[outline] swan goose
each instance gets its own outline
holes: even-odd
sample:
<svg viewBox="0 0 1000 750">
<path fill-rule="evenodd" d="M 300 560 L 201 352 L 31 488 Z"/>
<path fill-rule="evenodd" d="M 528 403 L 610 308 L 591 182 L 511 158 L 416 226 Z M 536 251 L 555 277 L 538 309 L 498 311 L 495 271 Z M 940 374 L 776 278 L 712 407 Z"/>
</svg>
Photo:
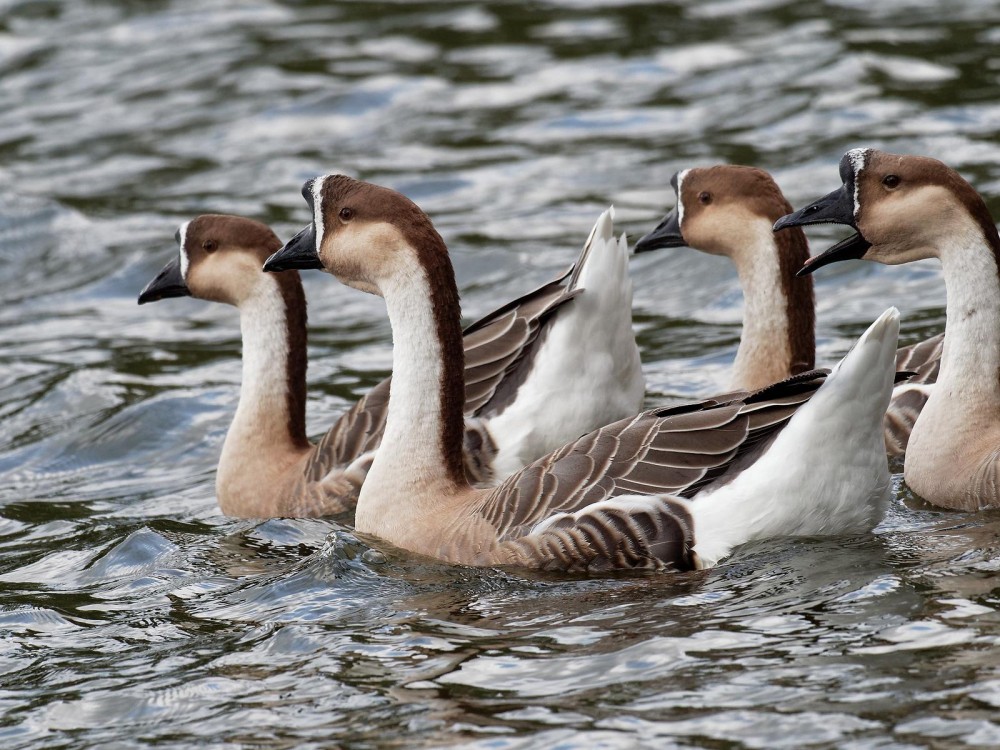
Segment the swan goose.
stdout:
<svg viewBox="0 0 1000 750">
<path fill-rule="evenodd" d="M 1000 235 L 983 199 L 966 180 L 940 161 L 926 157 L 892 154 L 869 148 L 848 150 L 840 162 L 841 187 L 804 208 L 779 219 L 774 231 L 818 223 L 848 224 L 857 232 L 809 261 L 800 273 L 808 274 L 829 263 L 858 258 L 894 265 L 934 257 L 940 259 L 946 288 L 946 328 L 939 375 L 912 430 L 904 464 L 904 480 L 914 492 L 933 505 L 971 511 L 987 506 L 1000 506 Z"/>
<path fill-rule="evenodd" d="M 793 210 L 771 175 L 758 168 L 735 165 L 718 165 L 705 168 L 691 168 L 677 173 L 670 179 L 678 201 L 655 229 L 641 238 L 635 245 L 636 254 L 666 247 L 691 247 L 710 254 L 726 256 L 734 263 L 745 298 L 741 339 L 734 362 L 729 387 L 735 389 L 754 389 L 815 367 L 815 303 L 811 276 L 795 276 L 809 257 L 808 241 L 800 228 L 774 234 L 772 226 L 776 220 Z M 943 342 L 943 334 L 897 350 L 896 369 L 915 373 L 895 387 L 884 422 L 886 452 L 894 458 L 903 457 L 912 427 L 938 373 Z"/>
<path fill-rule="evenodd" d="M 270 228 L 258 222 L 237 216 L 202 215 L 184 224 L 176 234 L 180 252 L 140 293 L 139 304 L 184 295 L 231 304 L 239 308 L 243 341 L 243 374 L 239 404 L 221 453 L 216 484 L 220 507 L 226 515 L 248 517 L 331 515 L 352 509 L 382 436 L 390 388 L 387 378 L 342 415 L 317 444 L 310 444 L 305 431 L 306 373 L 306 303 L 298 273 L 266 274 L 260 269 L 265 259 L 283 245 Z M 612 237 L 612 213 L 607 210 L 599 219 L 575 264 L 557 279 L 485 316 L 465 330 L 464 472 L 476 485 L 487 486 L 564 442 L 609 421 L 636 414 L 641 406 L 645 387 L 631 324 L 631 282 L 627 273 L 628 245 Z"/>
<path fill-rule="evenodd" d="M 712 565 L 740 543 L 773 536 L 855 533 L 870 530 L 882 518 L 891 488 L 880 425 L 893 382 L 898 313 L 891 307 L 875 322 L 829 376 L 813 370 L 758 391 L 646 412 L 601 428 L 541 458 L 492 489 L 473 488 L 461 468 L 461 378 L 463 357 L 458 293 L 447 249 L 425 213 L 400 193 L 338 174 L 307 181 L 302 193 L 313 210 L 313 221 L 264 264 L 265 271 L 308 267 L 325 269 L 349 286 L 384 297 L 393 333 L 393 379 L 384 438 L 359 495 L 355 528 L 416 553 L 454 563 L 517 566 L 566 571 L 600 571 L 617 568 L 698 568 Z"/>
</svg>

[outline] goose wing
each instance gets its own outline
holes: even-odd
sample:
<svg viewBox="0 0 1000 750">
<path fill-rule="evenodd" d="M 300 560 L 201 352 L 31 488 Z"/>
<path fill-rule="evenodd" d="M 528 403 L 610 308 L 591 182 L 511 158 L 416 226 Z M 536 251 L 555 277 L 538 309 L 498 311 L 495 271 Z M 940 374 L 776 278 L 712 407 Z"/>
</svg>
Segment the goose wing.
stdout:
<svg viewBox="0 0 1000 750">
<path fill-rule="evenodd" d="M 465 412 L 467 416 L 486 417 L 498 415 L 512 402 L 531 369 L 535 353 L 544 339 L 547 324 L 559 308 L 578 294 L 580 290 L 570 290 L 566 280 L 575 269 L 571 268 L 558 278 L 490 313 L 464 330 L 465 368 Z"/>
<path fill-rule="evenodd" d="M 901 458 L 905 455 L 909 438 L 916 422 L 932 391 L 933 384 L 916 384 L 902 383 L 894 389 L 892 396 L 883 421 L 884 436 L 887 455 L 893 458 Z"/>
<path fill-rule="evenodd" d="M 547 529 L 542 525 L 559 514 L 573 514 L 596 504 L 624 495 L 670 495 L 689 498 L 711 483 L 729 480 L 750 463 L 825 380 L 826 372 L 814 369 L 752 393 L 739 392 L 697 402 L 649 411 L 601 428 L 549 454 L 510 477 L 482 500 L 477 513 L 496 530 L 500 544 Z"/>
<path fill-rule="evenodd" d="M 944 341 L 944 332 L 916 344 L 904 347 L 898 349 L 896 355 L 896 370 L 913 372 L 914 374 L 906 383 L 911 384 L 936 382 L 939 373 Z"/>
<path fill-rule="evenodd" d="M 548 326 L 559 309 L 583 290 L 579 285 L 581 272 L 586 268 L 597 237 L 613 242 L 611 227 L 614 214 L 613 208 L 604 212 L 594 226 L 579 256 L 572 266 L 554 280 L 494 311 L 464 330 L 466 400 L 465 411 L 467 416 L 490 418 L 497 416 L 513 401 L 532 368 L 536 352 L 544 341 Z"/>
<path fill-rule="evenodd" d="M 887 454 L 895 458 L 904 457 L 910 435 L 917 419 L 928 399 L 939 374 L 945 334 L 941 333 L 916 344 L 898 349 L 896 356 L 896 371 L 913 373 L 906 381 L 898 384 L 894 391 L 884 419 L 884 434 Z"/>
<path fill-rule="evenodd" d="M 307 481 L 319 482 L 341 468 L 368 454 L 373 453 L 380 443 L 384 430 L 387 412 L 391 379 L 387 378 L 378 384 L 342 415 L 318 443 L 305 468 L 304 476 Z M 358 481 L 358 489 L 367 471 L 365 467 Z"/>
<path fill-rule="evenodd" d="M 699 567 L 697 556 L 693 551 L 695 543 L 693 520 L 686 500 L 668 495 L 624 496 L 592 504 L 574 513 L 558 513 L 525 535 L 502 543 L 504 558 L 509 564 L 549 571 L 599 573 L 628 569 L 662 570 L 667 569 L 682 571 Z"/>
</svg>

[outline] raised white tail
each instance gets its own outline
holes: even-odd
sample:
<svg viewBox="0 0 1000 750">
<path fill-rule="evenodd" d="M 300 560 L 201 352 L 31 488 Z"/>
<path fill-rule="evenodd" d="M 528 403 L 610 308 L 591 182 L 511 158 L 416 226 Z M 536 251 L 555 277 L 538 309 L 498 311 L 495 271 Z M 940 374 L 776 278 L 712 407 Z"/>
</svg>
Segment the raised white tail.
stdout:
<svg viewBox="0 0 1000 750">
<path fill-rule="evenodd" d="M 891 395 L 895 374 L 895 355 L 899 326 L 899 311 L 890 307 L 868 328 L 811 399 L 798 410 L 761 457 L 734 480 L 714 491 L 710 488 L 691 501 L 697 552 L 704 565 L 712 565 L 737 545 L 762 537 L 864 533 L 878 524 L 884 515 L 890 492 L 890 478 L 884 446 L 882 422 Z"/>
<path fill-rule="evenodd" d="M 600 214 L 572 272 L 569 286 L 582 292 L 557 312 L 557 317 L 545 336 L 516 402 L 489 423 L 498 451 L 494 469 L 499 477 L 521 468 L 530 458 L 547 453 L 565 443 L 567 435 L 580 435 L 640 411 L 645 389 L 639 354 L 632 328 L 632 283 L 628 273 L 629 250 L 625 237 L 613 238 L 613 207 Z M 518 446 L 519 455 L 506 450 L 506 446 Z"/>
<path fill-rule="evenodd" d="M 594 287 L 595 274 L 601 271 L 620 269 L 621 264 L 614 262 L 615 254 L 605 250 L 608 244 L 613 241 L 613 224 L 615 212 L 611 206 L 601 214 L 593 227 L 575 264 L 570 277 L 569 289 Z M 626 258 L 629 254 L 626 246 L 625 251 Z M 627 269 L 627 264 L 623 267 Z M 624 242 L 624 233 L 622 238 Z"/>
</svg>

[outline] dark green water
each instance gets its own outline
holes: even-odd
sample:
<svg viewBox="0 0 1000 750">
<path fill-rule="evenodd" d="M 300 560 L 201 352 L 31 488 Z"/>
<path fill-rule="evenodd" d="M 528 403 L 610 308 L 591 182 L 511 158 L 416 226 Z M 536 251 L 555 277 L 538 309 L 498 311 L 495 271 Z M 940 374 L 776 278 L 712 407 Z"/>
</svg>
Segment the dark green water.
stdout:
<svg viewBox="0 0 1000 750">
<path fill-rule="evenodd" d="M 860 538 L 780 541 L 747 547 L 707 575 L 566 581 L 429 565 L 394 553 L 379 563 L 345 525 L 331 521 L 233 521 L 217 514 L 213 470 L 239 392 L 239 330 L 235 310 L 184 299 L 138 308 L 135 294 L 173 253 L 176 225 L 201 212 L 237 212 L 269 222 L 286 239 L 309 218 L 298 187 L 315 174 L 341 170 L 403 190 L 428 211 L 450 244 L 470 318 L 563 269 L 609 202 L 633 239 L 650 228 L 673 198 L 667 181 L 676 169 L 730 160 L 768 168 L 797 206 L 837 186 L 836 161 L 859 144 L 938 156 L 962 171 L 1000 213 L 1000 7 L 985 0 L 631 2 L 627 0 L 472 3 L 0 0 L 0 748 L 248 747 L 708 748 L 943 748 L 1000 746 L 1000 513 L 944 513 L 908 498 L 904 489 L 877 533 Z M 733 271 L 720 259 L 680 249 L 635 259 L 636 321 L 652 400 L 718 391 L 737 343 L 741 300 Z M 309 426 L 318 435 L 351 400 L 386 374 L 391 352 L 382 304 L 315 273 L 307 279 L 311 324 Z M 890 269 L 861 264 L 832 267 L 818 279 L 820 362 L 830 362 L 890 302 L 902 308 L 905 341 L 918 340 L 943 326 L 943 284 L 934 263 Z M 817 230 L 817 249 L 835 233 Z"/>
</svg>

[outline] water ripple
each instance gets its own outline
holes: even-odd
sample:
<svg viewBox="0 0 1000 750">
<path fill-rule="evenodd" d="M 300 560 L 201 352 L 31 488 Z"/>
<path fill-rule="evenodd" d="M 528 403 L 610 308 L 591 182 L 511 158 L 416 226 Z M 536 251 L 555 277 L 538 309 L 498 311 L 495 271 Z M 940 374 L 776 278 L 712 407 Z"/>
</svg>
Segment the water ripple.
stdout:
<svg viewBox="0 0 1000 750">
<path fill-rule="evenodd" d="M 897 499 L 874 536 L 750 544 L 711 573 L 582 580 L 449 567 L 418 559 L 352 534 L 351 519 L 251 521 L 221 518 L 214 498 L 214 467 L 239 394 L 239 327 L 233 309 L 184 299 L 136 308 L 135 295 L 171 255 L 176 225 L 200 212 L 235 212 L 262 219 L 287 238 L 309 218 L 298 187 L 314 175 L 338 170 L 400 188 L 429 211 L 452 249 L 467 316 L 479 315 L 560 271 L 573 259 L 597 212 L 614 202 L 622 231 L 643 234 L 674 201 L 668 178 L 677 169 L 724 160 L 770 168 L 795 205 L 836 187 L 835 162 L 846 148 L 866 144 L 939 156 L 963 171 L 1000 210 L 996 45 L 1000 10 L 990 2 L 723 0 L 699 3 L 592 0 L 404 3 L 164 0 L 156 3 L 0 2 L 0 495 L 0 742 L 5 748 L 162 746 L 567 748 L 995 746 L 997 739 L 1000 514 L 952 514 L 923 504 L 896 478 Z M 681 248 L 635 259 L 636 326 L 653 403 L 721 390 L 738 341 L 742 302 L 734 271 L 722 260 Z M 304 278 L 311 306 L 309 430 L 315 435 L 392 365 L 383 304 L 316 275 Z M 858 262 L 817 278 L 818 361 L 833 362 L 891 297 L 903 310 L 903 340 L 908 344 L 942 329 L 944 295 L 937 265 L 879 268 Z M 839 235 L 820 228 L 812 235 L 816 250 Z"/>
</svg>

